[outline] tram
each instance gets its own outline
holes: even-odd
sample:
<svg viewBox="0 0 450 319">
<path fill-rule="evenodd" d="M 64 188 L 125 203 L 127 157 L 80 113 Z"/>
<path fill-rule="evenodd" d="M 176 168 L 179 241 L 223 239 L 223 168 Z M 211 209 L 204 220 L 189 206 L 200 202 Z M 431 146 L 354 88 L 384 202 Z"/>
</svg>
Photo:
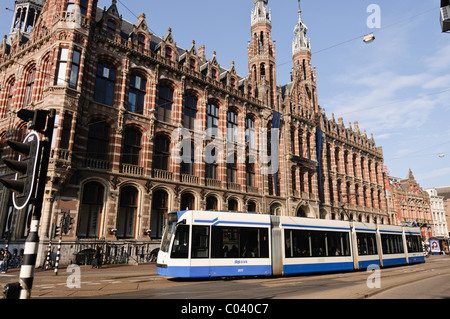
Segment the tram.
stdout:
<svg viewBox="0 0 450 319">
<path fill-rule="evenodd" d="M 281 276 L 322 272 L 347 271 L 365 269 L 371 265 L 383 267 L 425 262 L 419 228 L 369 224 L 358 222 L 314 219 L 297 217 L 277 216 L 267 214 L 188 210 L 169 213 L 157 260 L 157 273 L 163 276 L 185 278 L 227 277 L 244 276 Z"/>
</svg>

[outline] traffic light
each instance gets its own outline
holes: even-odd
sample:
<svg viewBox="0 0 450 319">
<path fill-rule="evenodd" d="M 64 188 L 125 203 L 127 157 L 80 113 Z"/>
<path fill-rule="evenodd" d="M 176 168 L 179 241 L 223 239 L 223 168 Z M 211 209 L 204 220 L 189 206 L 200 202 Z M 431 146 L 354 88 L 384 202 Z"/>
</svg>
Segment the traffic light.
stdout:
<svg viewBox="0 0 450 319">
<path fill-rule="evenodd" d="M 56 238 L 56 237 L 60 236 L 60 227 L 59 227 L 55 225 L 53 226 L 52 227 L 52 238 Z"/>
<path fill-rule="evenodd" d="M 50 113 L 50 111 L 44 110 L 35 110 L 21 109 L 17 114 L 19 118 L 26 122 L 30 122 L 30 123 L 28 127 L 30 130 L 34 130 L 40 133 L 45 133 L 45 130 L 48 116 Z"/>
<path fill-rule="evenodd" d="M 39 136 L 36 132 L 32 132 L 26 136 L 23 142 L 11 141 L 7 141 L 7 143 L 13 151 L 19 153 L 18 160 L 13 160 L 5 159 L 4 164 L 15 172 L 16 174 L 14 179 L 9 179 L 1 178 L 0 181 L 3 184 L 13 192 L 13 203 L 15 208 L 20 210 L 26 206 L 35 192 L 37 176 L 39 172 L 40 156 L 40 141 Z"/>
<path fill-rule="evenodd" d="M 64 218 L 63 223 L 63 230 L 64 234 L 66 234 L 72 229 L 71 225 L 73 224 L 73 218 L 69 215 L 71 214 L 66 214 L 62 217 Z"/>
</svg>

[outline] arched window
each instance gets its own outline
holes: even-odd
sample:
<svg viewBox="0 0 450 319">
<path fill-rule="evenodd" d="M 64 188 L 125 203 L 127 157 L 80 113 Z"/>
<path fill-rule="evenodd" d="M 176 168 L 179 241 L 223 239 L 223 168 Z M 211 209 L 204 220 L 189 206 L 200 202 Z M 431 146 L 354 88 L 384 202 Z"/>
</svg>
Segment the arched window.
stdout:
<svg viewBox="0 0 450 319">
<path fill-rule="evenodd" d="M 246 128 L 245 135 L 245 140 L 247 144 L 248 142 L 248 147 L 251 149 L 255 148 L 255 126 L 253 118 L 249 117 L 247 117 L 245 123 L 245 130 Z"/>
<path fill-rule="evenodd" d="M 104 186 L 97 182 L 87 182 L 83 187 L 81 204 L 78 216 L 77 229 L 77 237 L 82 238 L 97 238 L 99 235 L 99 231 L 102 209 L 103 211 L 104 190 Z"/>
<path fill-rule="evenodd" d="M 144 102 L 145 102 L 146 88 L 147 80 L 139 75 L 133 74 L 130 77 L 129 97 L 128 100 L 128 111 L 139 114 L 143 114 Z"/>
<path fill-rule="evenodd" d="M 237 131 L 238 121 L 238 117 L 236 112 L 232 110 L 229 110 L 227 116 L 227 137 L 228 141 L 232 142 L 236 142 L 237 140 Z"/>
<path fill-rule="evenodd" d="M 197 106 L 198 100 L 197 98 L 194 94 L 190 93 L 186 95 L 185 100 L 183 116 L 183 127 L 187 128 L 188 129 L 194 129 L 194 124 L 197 117 Z"/>
<path fill-rule="evenodd" d="M 158 135 L 155 139 L 155 144 L 154 149 L 155 147 L 153 158 L 153 168 L 155 169 L 168 170 L 169 166 L 170 150 L 170 139 L 167 137 L 163 135 Z"/>
<path fill-rule="evenodd" d="M 218 127 L 219 121 L 219 107 L 215 104 L 213 102 L 209 102 L 207 106 L 207 124 L 206 128 L 210 131 L 208 133 L 212 136 L 216 136 L 217 134 Z"/>
<path fill-rule="evenodd" d="M 23 107 L 27 106 L 31 103 L 32 99 L 33 91 L 35 82 L 36 70 L 35 66 L 34 66 L 28 70 L 26 76 L 26 85 L 24 102 Z"/>
<path fill-rule="evenodd" d="M 87 148 L 87 152 L 86 157 L 90 158 L 102 160 L 108 160 L 109 135 L 109 130 L 110 132 L 109 126 L 106 122 L 102 121 L 99 122 L 95 121 L 91 125 L 90 123 L 89 128 Z"/>
<path fill-rule="evenodd" d="M 228 210 L 231 211 L 238 211 L 238 203 L 236 199 L 228 199 Z"/>
<path fill-rule="evenodd" d="M 174 91 L 169 85 L 165 84 L 161 84 L 159 88 L 158 109 L 157 116 L 158 114 L 158 120 L 165 122 L 170 122 L 171 120 L 171 116 L 173 101 L 173 95 Z"/>
<path fill-rule="evenodd" d="M 218 210 L 218 202 L 216 197 L 214 196 L 208 196 L 206 199 L 206 210 Z"/>
<path fill-rule="evenodd" d="M 130 238 L 134 237 L 135 220 L 137 211 L 138 203 L 138 192 L 136 188 L 131 186 L 127 186 L 122 189 L 120 195 L 120 202 L 119 211 L 117 217 L 117 230 L 116 234 L 117 238 Z"/>
<path fill-rule="evenodd" d="M 116 71 L 115 67 L 107 63 L 100 62 L 97 66 L 97 70 L 95 88 L 94 100 L 97 102 L 113 106 L 113 101 L 114 87 Z"/>
<path fill-rule="evenodd" d="M 181 211 L 186 210 L 191 210 L 195 209 L 195 197 L 190 193 L 184 193 L 183 195 L 182 193 L 181 200 L 180 209 Z"/>
<path fill-rule="evenodd" d="M 247 204 L 247 211 L 250 212 L 256 212 L 256 202 L 252 201 L 249 201 Z"/>
<path fill-rule="evenodd" d="M 5 99 L 6 97 L 6 105 L 5 103 L 3 108 L 2 106 L 1 112 L 1 116 L 2 118 L 6 116 L 6 115 L 11 109 L 13 96 L 14 92 L 15 83 L 15 79 L 13 76 L 6 84 L 5 95 L 6 93 Z"/>
<path fill-rule="evenodd" d="M 151 238 L 162 238 L 163 230 L 165 222 L 165 215 L 168 210 L 168 195 L 165 190 L 159 189 L 154 192 L 152 198 L 151 224 Z"/>
<path fill-rule="evenodd" d="M 124 134 L 124 140 L 122 156 L 122 163 L 126 164 L 139 165 L 139 161 L 141 148 L 141 141 L 142 135 L 140 131 L 134 128 L 126 128 Z"/>
</svg>

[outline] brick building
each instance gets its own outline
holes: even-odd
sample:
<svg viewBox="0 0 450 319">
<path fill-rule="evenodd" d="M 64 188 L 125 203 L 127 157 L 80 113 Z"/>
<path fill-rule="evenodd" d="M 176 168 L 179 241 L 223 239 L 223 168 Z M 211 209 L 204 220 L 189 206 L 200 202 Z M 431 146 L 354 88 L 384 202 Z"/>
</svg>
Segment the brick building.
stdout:
<svg viewBox="0 0 450 319">
<path fill-rule="evenodd" d="M 342 119 L 328 118 L 318 103 L 315 71 L 311 63 L 311 46 L 301 14 L 294 29 L 292 82 L 279 86 L 276 79 L 276 49 L 271 36 L 272 19 L 267 0 L 255 0 L 250 20 L 251 41 L 248 46 L 248 75 L 238 75 L 233 64 L 227 67 L 220 66 L 215 54 L 207 60 L 204 46 L 178 47 L 169 27 L 166 37 L 158 37 L 150 32 L 143 12 L 134 24 L 122 19 L 114 0 L 109 8 L 99 8 L 96 0 L 16 1 L 16 13 L 9 36 L 5 36 L 0 48 L 0 130 L 2 158 L 13 156 L 4 142 L 9 139 L 22 140 L 27 128 L 15 115 L 20 108 L 57 110 L 57 119 L 40 228 L 41 250 L 37 262 L 42 265 L 52 224 L 58 224 L 62 211 L 69 211 L 76 223 L 64 238 L 63 261 L 74 261 L 74 254 L 97 243 L 106 245 L 107 256 L 125 256 L 137 261 L 158 246 L 167 211 L 184 209 L 249 211 L 316 218 L 353 220 L 388 224 L 382 165 L 384 155 L 372 138 L 360 130 L 357 122 L 345 128 Z M 19 247 L 24 243 L 30 218 L 30 210 L 15 211 L 9 191 L 3 187 L 0 194 L 0 237 L 10 233 L 10 244 Z M 1 175 L 11 174 L 2 164 Z"/>
<path fill-rule="evenodd" d="M 415 226 L 421 228 L 421 234 L 425 242 L 428 238 L 433 237 L 433 220 L 430 202 L 430 197 L 428 193 L 422 189 L 415 179 L 411 170 L 409 170 L 408 177 L 403 179 L 385 175 L 385 184 L 387 196 L 388 210 L 392 219 L 395 220 L 395 224 L 405 226 Z"/>
</svg>

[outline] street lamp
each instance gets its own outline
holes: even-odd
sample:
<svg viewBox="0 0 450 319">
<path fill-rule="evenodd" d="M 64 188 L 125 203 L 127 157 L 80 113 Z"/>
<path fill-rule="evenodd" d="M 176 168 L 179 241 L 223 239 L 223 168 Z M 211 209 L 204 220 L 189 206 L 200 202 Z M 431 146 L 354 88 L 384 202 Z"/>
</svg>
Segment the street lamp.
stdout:
<svg viewBox="0 0 450 319">
<path fill-rule="evenodd" d="M 366 43 L 370 43 L 374 41 L 375 39 L 375 37 L 373 33 L 372 33 L 365 35 L 363 38 L 363 42 Z"/>
</svg>

